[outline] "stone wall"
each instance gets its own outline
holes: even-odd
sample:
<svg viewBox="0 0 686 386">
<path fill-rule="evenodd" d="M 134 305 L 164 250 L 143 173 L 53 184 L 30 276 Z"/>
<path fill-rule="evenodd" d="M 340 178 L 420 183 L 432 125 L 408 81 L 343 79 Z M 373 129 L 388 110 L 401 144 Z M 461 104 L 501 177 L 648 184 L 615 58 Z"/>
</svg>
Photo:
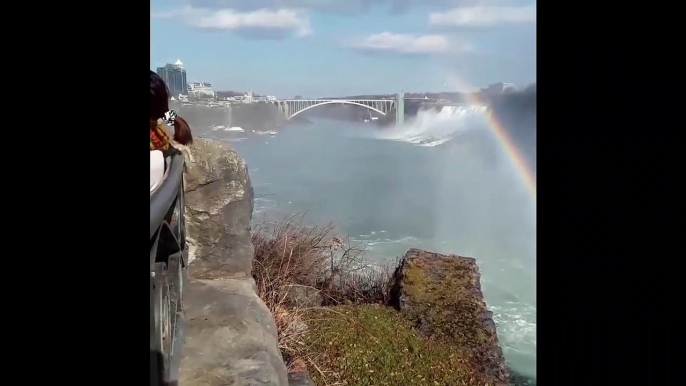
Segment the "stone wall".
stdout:
<svg viewBox="0 0 686 386">
<path fill-rule="evenodd" d="M 189 247 L 190 279 L 184 291 L 187 323 L 183 358 L 180 371 L 180 384 L 184 386 L 253 385 L 288 385 L 287 372 L 279 350 L 275 321 L 263 301 L 257 296 L 255 283 L 251 275 L 253 252 L 250 236 L 250 224 L 253 206 L 253 191 L 245 163 L 236 152 L 216 141 L 198 139 L 189 149 L 181 147 L 186 156 L 187 172 L 185 176 L 186 224 Z"/>
</svg>

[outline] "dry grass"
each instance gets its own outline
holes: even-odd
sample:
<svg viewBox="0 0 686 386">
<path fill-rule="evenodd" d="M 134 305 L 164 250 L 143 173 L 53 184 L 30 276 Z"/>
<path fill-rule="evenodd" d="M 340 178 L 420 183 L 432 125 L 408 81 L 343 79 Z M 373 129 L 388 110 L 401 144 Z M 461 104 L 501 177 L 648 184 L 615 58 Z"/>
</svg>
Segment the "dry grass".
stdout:
<svg viewBox="0 0 686 386">
<path fill-rule="evenodd" d="M 393 267 L 373 267 L 364 257 L 365 245 L 351 244 L 349 239 L 343 239 L 335 235 L 333 224 L 318 226 L 307 226 L 304 222 L 304 215 L 295 215 L 276 223 L 264 223 L 254 228 L 252 235 L 254 250 L 253 276 L 258 286 L 258 294 L 266 303 L 275 319 L 279 338 L 279 346 L 290 371 L 301 370 L 309 360 L 305 355 L 304 334 L 307 328 L 304 317 L 309 308 L 342 304 L 388 304 Z M 296 287 L 319 294 L 321 302 L 305 307 L 295 305 L 291 295 Z"/>
</svg>

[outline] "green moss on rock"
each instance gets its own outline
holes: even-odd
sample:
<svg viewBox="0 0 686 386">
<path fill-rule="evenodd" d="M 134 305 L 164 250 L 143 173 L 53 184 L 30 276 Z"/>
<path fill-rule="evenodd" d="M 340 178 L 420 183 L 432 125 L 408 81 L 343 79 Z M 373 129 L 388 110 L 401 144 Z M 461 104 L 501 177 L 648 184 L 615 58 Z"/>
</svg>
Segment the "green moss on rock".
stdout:
<svg viewBox="0 0 686 386">
<path fill-rule="evenodd" d="M 484 383 L 496 385 L 506 385 L 509 375 L 498 342 L 495 326 L 486 307 L 480 287 L 480 277 L 475 259 L 451 255 L 443 255 L 411 248 L 406 255 L 396 273 L 396 297 L 402 314 L 418 328 L 422 335 L 433 341 L 448 345 L 456 353 L 465 360 Z"/>
<path fill-rule="evenodd" d="M 464 348 L 468 354 L 474 348 L 481 347 L 492 338 L 492 332 L 485 331 L 479 316 L 483 309 L 478 299 L 472 293 L 474 284 L 470 282 L 471 271 L 457 260 L 451 264 L 446 264 L 444 260 L 429 264 L 424 260 L 418 259 L 408 261 L 405 273 L 405 293 L 408 299 L 408 305 L 405 309 L 410 319 L 420 323 L 422 332 L 436 339 L 453 341 Z"/>
<path fill-rule="evenodd" d="M 308 365 L 309 372 L 315 384 L 376 385 L 471 385 L 485 386 L 484 384 L 450 343 L 425 338 L 413 328 L 411 323 L 392 308 L 376 305 L 364 305 L 360 306 L 340 306 L 329 309 L 312 310 L 307 315 L 309 330 L 303 342 L 311 361 Z"/>
</svg>

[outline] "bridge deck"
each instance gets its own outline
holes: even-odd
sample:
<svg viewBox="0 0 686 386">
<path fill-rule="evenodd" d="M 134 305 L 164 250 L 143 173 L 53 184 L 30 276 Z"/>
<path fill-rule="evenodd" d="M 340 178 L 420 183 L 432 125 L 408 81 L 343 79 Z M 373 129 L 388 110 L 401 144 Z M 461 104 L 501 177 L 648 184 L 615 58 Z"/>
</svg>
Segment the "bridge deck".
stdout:
<svg viewBox="0 0 686 386">
<path fill-rule="evenodd" d="M 276 100 L 272 102 L 333 102 L 337 101 L 346 102 L 392 102 L 396 101 L 396 99 L 392 98 L 390 99 L 290 99 Z"/>
</svg>

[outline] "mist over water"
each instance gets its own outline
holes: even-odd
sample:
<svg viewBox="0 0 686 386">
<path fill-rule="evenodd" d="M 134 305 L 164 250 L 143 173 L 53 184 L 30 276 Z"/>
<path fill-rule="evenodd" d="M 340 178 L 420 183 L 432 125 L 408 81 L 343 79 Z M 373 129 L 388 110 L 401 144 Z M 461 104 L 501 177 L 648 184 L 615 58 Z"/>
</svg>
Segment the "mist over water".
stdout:
<svg viewBox="0 0 686 386">
<path fill-rule="evenodd" d="M 369 134 L 374 138 L 401 141 L 428 147 L 438 146 L 451 140 L 456 136 L 462 135 L 481 130 L 484 123 L 483 119 L 487 110 L 485 106 L 444 106 L 437 112 L 433 110 L 427 110 L 419 111 L 416 117 L 412 118 L 404 125 Z"/>
<path fill-rule="evenodd" d="M 380 263 L 389 263 L 412 247 L 476 258 L 481 269 L 483 290 L 497 325 L 500 342 L 511 368 L 524 376 L 535 378 L 536 368 L 536 212 L 535 201 L 489 125 L 486 115 L 494 113 L 482 107 L 445 107 L 439 111 L 422 111 L 401 127 L 381 129 L 369 124 L 314 119 L 311 125 L 289 126 L 275 136 L 252 136 L 239 142 L 228 138 L 248 163 L 256 195 L 255 221 L 306 211 L 311 222 L 335 222 L 355 240 L 367 243 L 371 260 Z M 531 144 L 531 133 L 535 128 L 513 124 L 508 129 L 535 169 L 535 143 Z M 222 133 L 222 139 L 233 134 L 237 140 L 247 135 Z M 213 137 L 211 129 L 204 136 Z"/>
</svg>

